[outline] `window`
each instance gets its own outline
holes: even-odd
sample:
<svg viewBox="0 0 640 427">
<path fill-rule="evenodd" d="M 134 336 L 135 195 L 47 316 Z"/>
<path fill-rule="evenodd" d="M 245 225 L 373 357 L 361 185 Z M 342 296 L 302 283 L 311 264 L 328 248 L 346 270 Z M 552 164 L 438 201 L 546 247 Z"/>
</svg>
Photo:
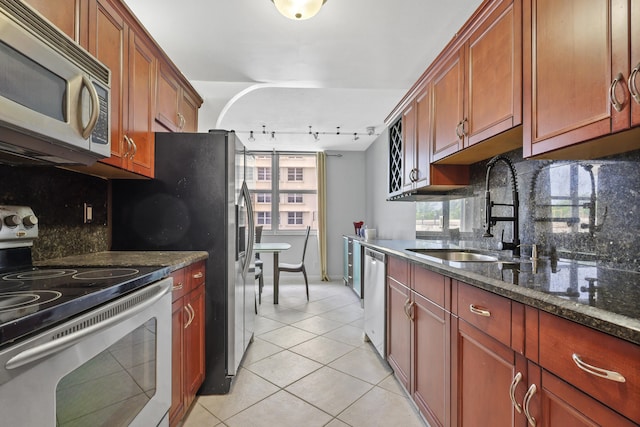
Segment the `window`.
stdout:
<svg viewBox="0 0 640 427">
<path fill-rule="evenodd" d="M 288 181 L 303 181 L 303 168 L 299 167 L 289 167 L 287 177 Z"/>
<path fill-rule="evenodd" d="M 303 213 L 301 212 L 288 212 L 288 219 L 287 223 L 290 225 L 302 225 L 303 223 Z"/>
<path fill-rule="evenodd" d="M 257 212 L 257 213 L 256 217 L 257 225 L 270 225 L 271 223 L 271 212 Z"/>
<path fill-rule="evenodd" d="M 269 167 L 257 167 L 257 179 L 260 181 L 271 181 L 271 168 Z"/>
<path fill-rule="evenodd" d="M 416 237 L 422 237 L 453 236 L 463 232 L 471 232 L 473 227 L 472 218 L 474 218 L 473 203 L 472 199 L 463 198 L 443 201 L 421 202 L 416 203 Z"/>
<path fill-rule="evenodd" d="M 251 167 L 257 179 L 249 183 L 254 205 L 256 225 L 263 225 L 265 231 L 276 233 L 283 232 L 303 232 L 307 226 L 317 230 L 317 186 L 316 157 L 315 153 L 269 152 L 252 153 L 255 161 Z M 253 172 L 247 171 L 248 176 Z"/>
<path fill-rule="evenodd" d="M 302 194 L 294 193 L 288 193 L 287 196 L 287 202 L 291 204 L 302 204 L 303 202 L 303 196 Z"/>
<path fill-rule="evenodd" d="M 256 198 L 257 203 L 271 203 L 271 193 L 257 193 Z"/>
</svg>

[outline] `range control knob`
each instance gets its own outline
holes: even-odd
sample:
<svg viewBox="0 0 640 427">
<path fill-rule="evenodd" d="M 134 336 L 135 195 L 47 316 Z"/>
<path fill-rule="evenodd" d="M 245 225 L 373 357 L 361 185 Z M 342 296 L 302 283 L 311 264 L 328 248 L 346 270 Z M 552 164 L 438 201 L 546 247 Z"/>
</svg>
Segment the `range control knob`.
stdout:
<svg viewBox="0 0 640 427">
<path fill-rule="evenodd" d="M 13 215 L 9 215 L 4 218 L 4 223 L 9 227 L 15 227 L 21 224 L 21 220 L 19 216 L 14 214 Z"/>
<path fill-rule="evenodd" d="M 35 215 L 31 214 L 26 216 L 22 219 L 22 223 L 27 227 L 31 227 L 34 226 L 38 224 L 38 219 Z"/>
</svg>

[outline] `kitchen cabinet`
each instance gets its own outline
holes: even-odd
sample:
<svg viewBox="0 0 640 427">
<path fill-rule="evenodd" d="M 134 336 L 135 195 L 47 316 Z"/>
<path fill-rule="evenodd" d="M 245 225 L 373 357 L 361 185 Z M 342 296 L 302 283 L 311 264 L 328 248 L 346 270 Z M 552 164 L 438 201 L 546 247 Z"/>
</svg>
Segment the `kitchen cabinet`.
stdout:
<svg viewBox="0 0 640 427">
<path fill-rule="evenodd" d="M 90 0 L 57 0 L 54 2 L 50 0 L 25 0 L 24 2 L 37 11 L 70 38 L 80 44 L 86 47 L 86 34 L 80 35 L 80 23 L 86 19 L 85 15 L 88 13 L 88 5 Z"/>
<path fill-rule="evenodd" d="M 403 193 L 421 190 L 428 188 L 443 190 L 468 185 L 469 181 L 469 172 L 467 167 L 454 165 L 435 165 L 430 163 L 429 153 L 432 141 L 432 84 L 427 84 L 405 110 L 402 116 L 403 175 L 402 188 Z"/>
<path fill-rule="evenodd" d="M 174 280 L 172 314 L 172 357 L 172 399 L 169 417 L 171 426 L 177 425 L 186 413 L 191 405 L 200 386 L 204 379 L 205 335 L 204 301 L 205 265 L 202 261 L 171 273 Z"/>
<path fill-rule="evenodd" d="M 156 65 L 157 60 L 147 39 L 134 29 L 127 19 L 124 11 L 108 0 L 96 0 L 89 12 L 89 51 L 111 69 L 111 138 L 112 150 L 111 157 L 100 162 L 148 177 L 154 177 L 154 136 L 152 128 L 152 120 L 154 108 Z"/>
<path fill-rule="evenodd" d="M 452 425 L 465 426 L 475 426 L 480 422 L 484 425 L 512 426 L 521 425 L 522 420 L 513 408 L 513 400 L 521 402 L 524 397 L 524 389 L 516 387 L 521 383 L 526 383 L 527 367 L 524 351 L 524 307 L 505 298 L 457 281 L 457 306 L 455 311 L 457 315 L 452 330 L 455 336 L 452 353 L 455 366 L 452 370 L 452 385 L 457 407 L 454 412 Z M 512 399 L 510 390 L 519 391 Z"/>
<path fill-rule="evenodd" d="M 640 124 L 640 95 L 635 100 L 629 89 L 637 93 L 637 65 L 640 61 L 639 34 L 640 8 L 635 0 L 589 1 L 571 0 L 559 2 L 551 0 L 525 0 L 523 10 L 524 100 L 523 153 L 525 157 L 548 158 L 595 158 L 640 148 L 639 131 L 618 133 Z M 560 75 L 570 75 L 568 80 Z"/>
<path fill-rule="evenodd" d="M 431 425 L 450 425 L 450 329 L 451 315 L 447 309 L 450 299 L 450 280 L 442 276 L 394 257 L 388 257 L 387 296 L 388 300 L 388 360 L 397 378 L 412 397 L 420 411 Z"/>
<path fill-rule="evenodd" d="M 434 124 L 431 160 L 454 164 L 470 164 L 516 148 L 521 144 L 519 126 L 522 122 L 522 97 L 521 0 L 498 0 L 484 4 L 465 26 L 467 32 L 460 34 L 460 41 L 453 44 L 435 64 L 433 81 L 434 103 Z"/>
<path fill-rule="evenodd" d="M 156 130 L 161 131 L 184 132 L 197 132 L 197 127 L 198 110 L 202 102 L 197 95 L 190 92 L 187 88 L 183 86 L 170 68 L 167 63 L 161 61 L 158 66 L 156 98 L 156 110 L 155 121 L 161 126 L 156 126 Z"/>
</svg>

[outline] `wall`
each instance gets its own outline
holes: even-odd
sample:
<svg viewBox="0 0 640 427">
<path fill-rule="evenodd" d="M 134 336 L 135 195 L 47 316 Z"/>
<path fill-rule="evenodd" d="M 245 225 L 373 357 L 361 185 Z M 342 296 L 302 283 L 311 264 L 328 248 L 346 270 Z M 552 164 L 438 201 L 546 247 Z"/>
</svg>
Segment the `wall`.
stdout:
<svg viewBox="0 0 640 427">
<path fill-rule="evenodd" d="M 15 167 L 0 165 L 0 180 L 2 187 L 0 194 L 0 204 L 30 206 L 39 220 L 39 237 L 34 243 L 32 252 L 34 260 L 40 260 L 78 254 L 108 250 L 107 202 L 108 182 L 101 179 L 51 167 Z M 83 203 L 89 203 L 93 206 L 94 220 L 91 224 L 83 224 Z"/>
<path fill-rule="evenodd" d="M 388 142 L 388 130 L 385 130 L 372 144 L 367 150 L 365 155 L 366 173 L 365 191 L 366 195 L 366 212 L 365 221 L 368 227 L 377 229 L 377 239 L 415 239 L 415 202 L 387 202 L 388 188 L 388 155 L 389 151 Z"/>
</svg>

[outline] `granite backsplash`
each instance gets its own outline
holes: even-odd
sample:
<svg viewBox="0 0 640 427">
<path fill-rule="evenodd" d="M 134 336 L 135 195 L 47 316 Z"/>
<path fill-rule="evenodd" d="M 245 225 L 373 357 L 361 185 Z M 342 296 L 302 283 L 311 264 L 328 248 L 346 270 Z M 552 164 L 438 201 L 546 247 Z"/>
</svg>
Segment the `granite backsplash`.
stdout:
<svg viewBox="0 0 640 427">
<path fill-rule="evenodd" d="M 52 167 L 36 167 L 0 165 L 0 180 L 3 184 L 0 190 L 0 205 L 23 205 L 30 206 L 39 220 L 39 237 L 34 243 L 32 254 L 35 261 L 72 255 L 109 250 L 109 235 L 107 219 L 108 181 L 98 178 Z M 84 225 L 84 202 L 93 206 L 93 222 Z"/>
<path fill-rule="evenodd" d="M 640 150 L 605 159 L 577 161 L 523 160 L 519 149 L 505 154 L 514 164 L 516 170 L 520 203 L 520 239 L 523 244 L 536 243 L 540 255 L 547 256 L 556 254 L 560 257 L 599 261 L 624 270 L 640 271 L 640 171 Z M 488 249 L 497 249 L 504 229 L 504 241 L 511 241 L 513 228 L 510 222 L 498 222 L 492 229 L 493 238 L 483 237 L 485 224 L 485 185 L 487 160 L 471 165 L 471 185 L 451 193 L 442 200 L 461 199 L 460 227 L 440 233 L 418 234 L 417 238 L 430 238 L 473 241 L 476 246 Z M 512 204 L 511 185 L 507 165 L 499 161 L 493 168 L 490 179 L 491 200 L 496 203 Z M 511 216 L 513 211 L 510 206 L 496 206 L 493 211 L 494 216 Z M 525 245 L 522 249 L 523 255 L 530 255 L 531 249 Z"/>
</svg>

